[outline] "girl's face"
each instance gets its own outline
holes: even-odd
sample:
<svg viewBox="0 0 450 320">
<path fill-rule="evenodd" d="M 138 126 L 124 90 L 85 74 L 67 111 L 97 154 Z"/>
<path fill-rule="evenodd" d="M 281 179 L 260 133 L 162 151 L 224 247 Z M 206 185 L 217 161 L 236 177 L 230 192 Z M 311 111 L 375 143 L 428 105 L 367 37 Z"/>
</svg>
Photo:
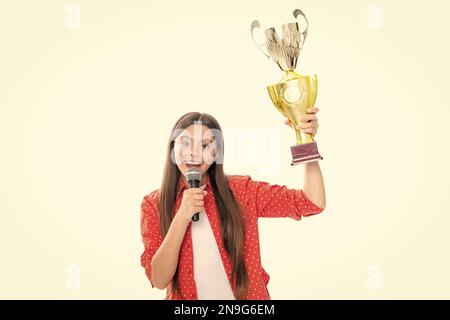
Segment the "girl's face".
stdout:
<svg viewBox="0 0 450 320">
<path fill-rule="evenodd" d="M 184 176 L 190 167 L 199 167 L 202 178 L 212 163 L 214 162 L 216 153 L 216 140 L 212 131 L 207 126 L 199 124 L 193 124 L 181 131 L 176 138 L 174 144 L 174 151 L 175 161 L 180 171 Z"/>
</svg>

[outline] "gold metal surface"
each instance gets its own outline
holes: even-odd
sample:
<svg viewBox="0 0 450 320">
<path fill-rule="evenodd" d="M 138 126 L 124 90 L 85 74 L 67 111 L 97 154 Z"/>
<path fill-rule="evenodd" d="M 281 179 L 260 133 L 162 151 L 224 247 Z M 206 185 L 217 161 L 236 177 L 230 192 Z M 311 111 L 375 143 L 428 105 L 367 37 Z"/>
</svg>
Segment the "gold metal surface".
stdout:
<svg viewBox="0 0 450 320">
<path fill-rule="evenodd" d="M 273 103 L 282 114 L 291 121 L 292 126 L 295 131 L 297 144 L 314 142 L 313 136 L 308 133 L 303 133 L 295 127 L 299 125 L 299 116 L 307 113 L 307 109 L 313 107 L 316 101 L 318 86 L 317 75 L 301 75 L 295 72 L 295 70 L 300 52 L 304 44 L 308 31 L 309 24 L 303 12 L 299 9 L 295 9 L 293 12 L 294 19 L 301 15 L 306 22 L 306 26 L 303 31 L 300 30 L 298 22 L 286 23 L 281 25 L 282 34 L 280 36 L 274 27 L 266 29 L 264 33 L 265 43 L 260 43 L 256 42 L 254 36 L 254 31 L 260 28 L 260 23 L 256 20 L 252 22 L 250 29 L 253 41 L 259 50 L 266 56 L 274 61 L 283 72 L 283 76 L 278 82 L 267 87 L 270 96 Z"/>
</svg>

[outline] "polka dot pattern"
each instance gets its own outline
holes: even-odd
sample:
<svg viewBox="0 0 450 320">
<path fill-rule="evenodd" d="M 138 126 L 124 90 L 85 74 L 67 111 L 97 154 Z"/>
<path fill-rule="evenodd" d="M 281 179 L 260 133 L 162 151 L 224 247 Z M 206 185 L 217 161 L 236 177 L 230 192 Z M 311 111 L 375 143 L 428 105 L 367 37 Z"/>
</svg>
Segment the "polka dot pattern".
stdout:
<svg viewBox="0 0 450 320">
<path fill-rule="evenodd" d="M 303 190 L 289 189 L 285 186 L 273 185 L 266 182 L 252 180 L 250 176 L 228 175 L 229 186 L 242 209 L 245 230 L 244 257 L 248 273 L 249 285 L 247 300 L 271 300 L 267 287 L 270 277 L 261 264 L 258 224 L 258 218 L 288 217 L 298 221 L 303 217 L 320 213 L 324 210 L 317 206 L 307 198 Z M 144 196 L 141 206 L 141 234 L 144 247 L 144 251 L 141 256 L 141 263 L 153 289 L 154 285 L 151 281 L 151 259 L 160 246 L 163 240 L 159 230 L 158 210 L 159 202 L 159 189 Z M 197 300 L 196 288 L 194 280 L 192 239 L 191 234 L 191 222 L 188 226 L 181 245 L 178 263 L 179 273 L 179 284 L 181 292 L 187 300 Z M 226 273 L 234 293 L 236 289 L 231 280 L 231 260 L 224 247 L 221 234 L 219 217 L 209 180 L 204 188 L 208 192 L 204 199 L 204 208 L 210 222 Z M 178 211 L 186 185 L 180 178 L 174 214 Z M 177 294 L 170 297 L 170 284 L 166 289 L 166 300 L 179 300 L 182 298 Z"/>
</svg>

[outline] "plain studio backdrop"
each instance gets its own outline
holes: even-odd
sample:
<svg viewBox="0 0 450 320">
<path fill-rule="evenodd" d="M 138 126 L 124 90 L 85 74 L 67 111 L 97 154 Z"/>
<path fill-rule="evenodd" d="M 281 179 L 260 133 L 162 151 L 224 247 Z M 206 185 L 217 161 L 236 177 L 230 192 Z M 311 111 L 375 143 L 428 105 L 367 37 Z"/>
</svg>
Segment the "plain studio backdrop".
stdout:
<svg viewBox="0 0 450 320">
<path fill-rule="evenodd" d="M 295 143 L 295 135 L 271 102 L 265 86 L 279 81 L 283 72 L 257 50 L 250 37 L 250 22 L 258 18 L 263 28 L 295 21 L 290 12 L 297 7 L 305 11 L 311 25 L 296 71 L 302 74 L 318 74 L 319 91 L 316 103 L 320 127 L 315 139 L 324 158 L 320 163 L 326 185 L 327 209 L 320 215 L 296 221 L 289 219 L 260 219 L 262 264 L 271 277 L 268 287 L 273 299 L 337 299 L 450 298 L 449 202 L 449 106 L 448 83 L 450 47 L 447 1 L 188 1 L 1 1 L 0 8 L 1 57 L 0 62 L 0 298 L 51 299 L 163 299 L 165 292 L 151 288 L 139 260 L 143 247 L 140 236 L 140 205 L 144 195 L 160 186 L 166 146 L 172 124 L 187 111 L 210 112 L 222 125 L 225 137 L 225 171 L 229 174 L 250 174 L 253 179 L 303 188 L 303 165 L 290 167 L 290 146 Z"/>
</svg>

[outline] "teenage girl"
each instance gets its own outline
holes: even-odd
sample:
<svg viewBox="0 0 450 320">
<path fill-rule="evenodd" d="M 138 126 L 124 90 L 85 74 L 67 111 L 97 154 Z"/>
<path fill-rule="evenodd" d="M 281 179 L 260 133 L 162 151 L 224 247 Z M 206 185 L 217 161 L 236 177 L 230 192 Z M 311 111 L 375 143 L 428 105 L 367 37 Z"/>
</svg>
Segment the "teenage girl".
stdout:
<svg viewBox="0 0 450 320">
<path fill-rule="evenodd" d="M 160 188 L 144 196 L 141 206 L 141 234 L 144 246 L 144 251 L 141 256 L 141 264 L 153 288 L 166 289 L 166 300 L 191 299 L 219 299 L 223 300 L 244 299 L 268 300 L 270 297 L 267 286 L 270 277 L 261 264 L 257 218 L 266 217 L 289 217 L 295 220 L 322 212 L 325 207 L 325 192 L 319 161 L 304 163 L 305 171 L 303 189 L 289 189 L 284 186 L 253 180 L 247 175 L 225 175 L 223 167 L 223 142 L 220 125 L 214 117 L 204 113 L 192 112 L 184 115 L 177 121 L 172 129 L 168 145 L 162 184 Z M 316 134 L 318 126 L 317 116 L 318 108 L 311 108 L 300 120 L 300 129 L 306 133 Z M 201 174 L 200 188 L 189 188 L 185 176 L 190 167 L 197 167 Z M 199 221 L 193 221 L 192 217 L 199 212 Z M 288 120 L 284 124 L 291 125 Z"/>
</svg>

